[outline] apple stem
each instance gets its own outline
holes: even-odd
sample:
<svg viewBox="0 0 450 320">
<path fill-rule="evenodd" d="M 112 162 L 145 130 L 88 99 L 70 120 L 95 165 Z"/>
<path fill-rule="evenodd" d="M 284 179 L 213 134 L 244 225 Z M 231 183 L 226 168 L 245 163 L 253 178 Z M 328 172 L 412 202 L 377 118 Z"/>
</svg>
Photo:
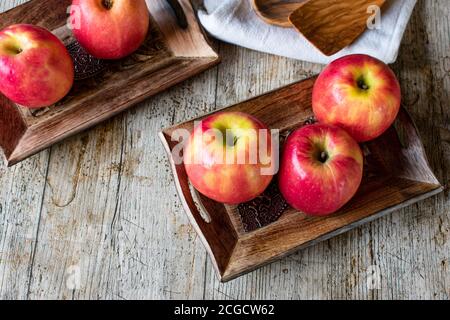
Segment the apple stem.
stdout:
<svg viewBox="0 0 450 320">
<path fill-rule="evenodd" d="M 320 162 L 325 163 L 327 161 L 328 157 L 328 156 L 327 152 L 323 151 L 320 154 Z"/>
<path fill-rule="evenodd" d="M 363 90 L 368 90 L 369 88 L 369 87 L 366 83 L 364 79 L 362 79 L 362 78 L 358 80 L 357 83 L 358 87 Z"/>
<path fill-rule="evenodd" d="M 16 55 L 20 54 L 23 50 L 19 47 L 15 45 L 7 45 L 5 48 L 7 52 L 9 52 L 11 54 Z"/>
<path fill-rule="evenodd" d="M 102 0 L 102 5 L 108 10 L 110 10 L 113 6 L 113 0 Z"/>
</svg>

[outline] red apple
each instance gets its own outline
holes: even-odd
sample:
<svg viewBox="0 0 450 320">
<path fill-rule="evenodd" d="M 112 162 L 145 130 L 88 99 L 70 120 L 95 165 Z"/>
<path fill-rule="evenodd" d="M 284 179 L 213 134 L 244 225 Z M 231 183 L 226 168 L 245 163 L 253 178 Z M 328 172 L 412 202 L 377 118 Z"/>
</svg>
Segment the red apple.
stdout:
<svg viewBox="0 0 450 320">
<path fill-rule="evenodd" d="M 236 204 L 251 200 L 261 194 L 273 179 L 275 159 L 272 155 L 271 135 L 266 125 L 251 115 L 238 112 L 221 112 L 208 117 L 201 122 L 194 130 L 184 150 L 184 162 L 187 174 L 193 186 L 202 194 L 221 203 Z"/>
<path fill-rule="evenodd" d="M 310 215 L 326 215 L 336 212 L 354 196 L 361 182 L 363 170 L 363 156 L 360 148 L 356 141 L 344 130 L 338 127 L 324 124 L 313 124 L 298 129 L 288 136 L 283 152 L 279 175 L 279 185 L 281 193 L 289 204 L 296 209 Z"/>
<path fill-rule="evenodd" d="M 7 27 L 0 31 L 0 92 L 15 103 L 30 108 L 38 108 L 50 106 L 64 97 L 71 89 L 74 79 L 74 68 L 72 59 L 62 42 L 50 32 L 40 27 L 22 24 Z"/>
<path fill-rule="evenodd" d="M 100 59 L 119 59 L 129 55 L 138 49 L 144 41 L 148 32 L 149 26 L 149 12 L 145 0 L 73 0 L 71 10 L 71 22 L 74 34 L 79 43 L 92 55 Z"/>
<path fill-rule="evenodd" d="M 367 55 L 356 54 L 347 56 L 336 60 L 327 66 L 318 78 L 314 86 L 312 101 L 314 114 L 319 122 L 336 125 L 343 128 L 359 142 L 369 141 L 379 136 L 391 126 L 399 111 L 401 100 L 401 91 L 399 83 L 393 71 L 382 61 Z"/>
</svg>

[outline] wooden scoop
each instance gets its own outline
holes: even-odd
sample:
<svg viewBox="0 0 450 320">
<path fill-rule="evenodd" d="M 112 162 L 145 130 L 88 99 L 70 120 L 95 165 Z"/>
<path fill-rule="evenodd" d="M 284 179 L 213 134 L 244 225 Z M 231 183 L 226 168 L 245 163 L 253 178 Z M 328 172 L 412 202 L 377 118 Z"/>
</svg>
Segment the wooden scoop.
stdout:
<svg viewBox="0 0 450 320">
<path fill-rule="evenodd" d="M 381 7 L 385 2 L 385 0 L 275 0 L 252 0 L 253 6 L 257 14 L 267 23 L 284 27 L 294 27 L 301 33 L 317 48 L 326 55 L 332 55 L 354 42 L 367 28 L 367 21 L 374 13 L 367 10 L 372 4 Z"/>
<path fill-rule="evenodd" d="M 375 12 L 369 10 L 370 6 L 375 5 L 380 8 L 384 4 L 385 0 L 310 0 L 302 5 L 289 16 L 290 21 L 300 33 L 304 35 L 311 43 L 327 56 L 332 55 L 354 42 L 366 29 L 368 20 Z"/>
<path fill-rule="evenodd" d="M 267 23 L 283 27 L 293 27 L 289 20 L 289 16 L 307 0 L 252 0 L 253 7 L 258 15 Z"/>
</svg>

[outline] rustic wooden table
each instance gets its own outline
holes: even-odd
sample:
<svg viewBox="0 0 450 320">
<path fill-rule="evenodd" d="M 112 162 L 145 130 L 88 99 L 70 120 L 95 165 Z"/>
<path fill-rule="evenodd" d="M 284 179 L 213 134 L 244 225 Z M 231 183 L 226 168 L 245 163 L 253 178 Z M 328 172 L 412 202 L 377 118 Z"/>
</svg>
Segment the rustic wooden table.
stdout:
<svg viewBox="0 0 450 320">
<path fill-rule="evenodd" d="M 318 73 L 322 66 L 286 59 L 252 51 L 222 43 L 215 43 L 223 61 L 221 65 L 158 96 L 92 130 L 69 139 L 8 170 L 0 159 L 0 298 L 7 299 L 316 299 L 449 299 L 450 291 L 450 196 L 447 188 L 444 193 L 335 238 L 300 252 L 226 284 L 219 283 L 202 244 L 186 218 L 176 193 L 166 156 L 156 134 L 162 128 L 235 103 Z M 408 28 L 395 69 L 402 83 L 405 104 L 418 125 L 432 166 L 441 183 L 448 185 L 450 177 L 450 2 L 446 0 L 419 0 Z M 26 1 L 22 0 L 0 0 L 0 12 Z"/>
</svg>

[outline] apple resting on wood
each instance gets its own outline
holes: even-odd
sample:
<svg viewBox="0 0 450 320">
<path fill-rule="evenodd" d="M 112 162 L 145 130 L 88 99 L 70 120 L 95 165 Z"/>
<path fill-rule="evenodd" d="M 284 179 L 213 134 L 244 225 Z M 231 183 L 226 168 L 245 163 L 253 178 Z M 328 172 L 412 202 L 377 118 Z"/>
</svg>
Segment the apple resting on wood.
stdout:
<svg viewBox="0 0 450 320">
<path fill-rule="evenodd" d="M 143 44 L 149 29 L 149 12 L 145 0 L 73 0 L 71 10 L 71 16 L 73 28 L 73 33 L 78 41 L 91 55 L 100 59 L 119 59 L 129 55 L 135 51 Z"/>
<path fill-rule="evenodd" d="M 222 112 L 210 116 L 203 120 L 194 130 L 184 150 L 184 163 L 187 174 L 193 186 L 202 194 L 221 203 L 236 204 L 252 200 L 263 192 L 272 180 L 275 169 L 275 154 L 276 150 L 272 150 L 271 134 L 266 125 L 251 115 L 239 112 Z"/>
<path fill-rule="evenodd" d="M 279 184 L 281 193 L 289 204 L 296 209 L 310 215 L 326 215 L 336 212 L 354 196 L 362 180 L 363 168 L 363 157 L 361 149 L 355 140 L 344 130 L 338 127 L 322 124 L 315 124 L 300 128 L 289 135 L 284 146 L 279 175 Z"/>
<path fill-rule="evenodd" d="M 74 79 L 74 68 L 72 59 L 64 45 L 59 39 L 50 32 L 40 27 L 24 24 L 20 24 L 7 27 L 0 31 L 0 92 L 14 102 L 28 108 L 38 108 L 50 106 L 64 97 L 71 89 Z"/>
<path fill-rule="evenodd" d="M 393 71 L 382 61 L 367 55 L 356 54 L 343 57 L 334 61 L 325 68 L 318 78 L 313 89 L 312 105 L 315 116 L 319 122 L 336 125 L 343 128 L 359 142 L 369 141 L 376 138 L 386 131 L 393 123 L 399 111 L 401 100 L 401 91 L 399 83 Z"/>
</svg>

